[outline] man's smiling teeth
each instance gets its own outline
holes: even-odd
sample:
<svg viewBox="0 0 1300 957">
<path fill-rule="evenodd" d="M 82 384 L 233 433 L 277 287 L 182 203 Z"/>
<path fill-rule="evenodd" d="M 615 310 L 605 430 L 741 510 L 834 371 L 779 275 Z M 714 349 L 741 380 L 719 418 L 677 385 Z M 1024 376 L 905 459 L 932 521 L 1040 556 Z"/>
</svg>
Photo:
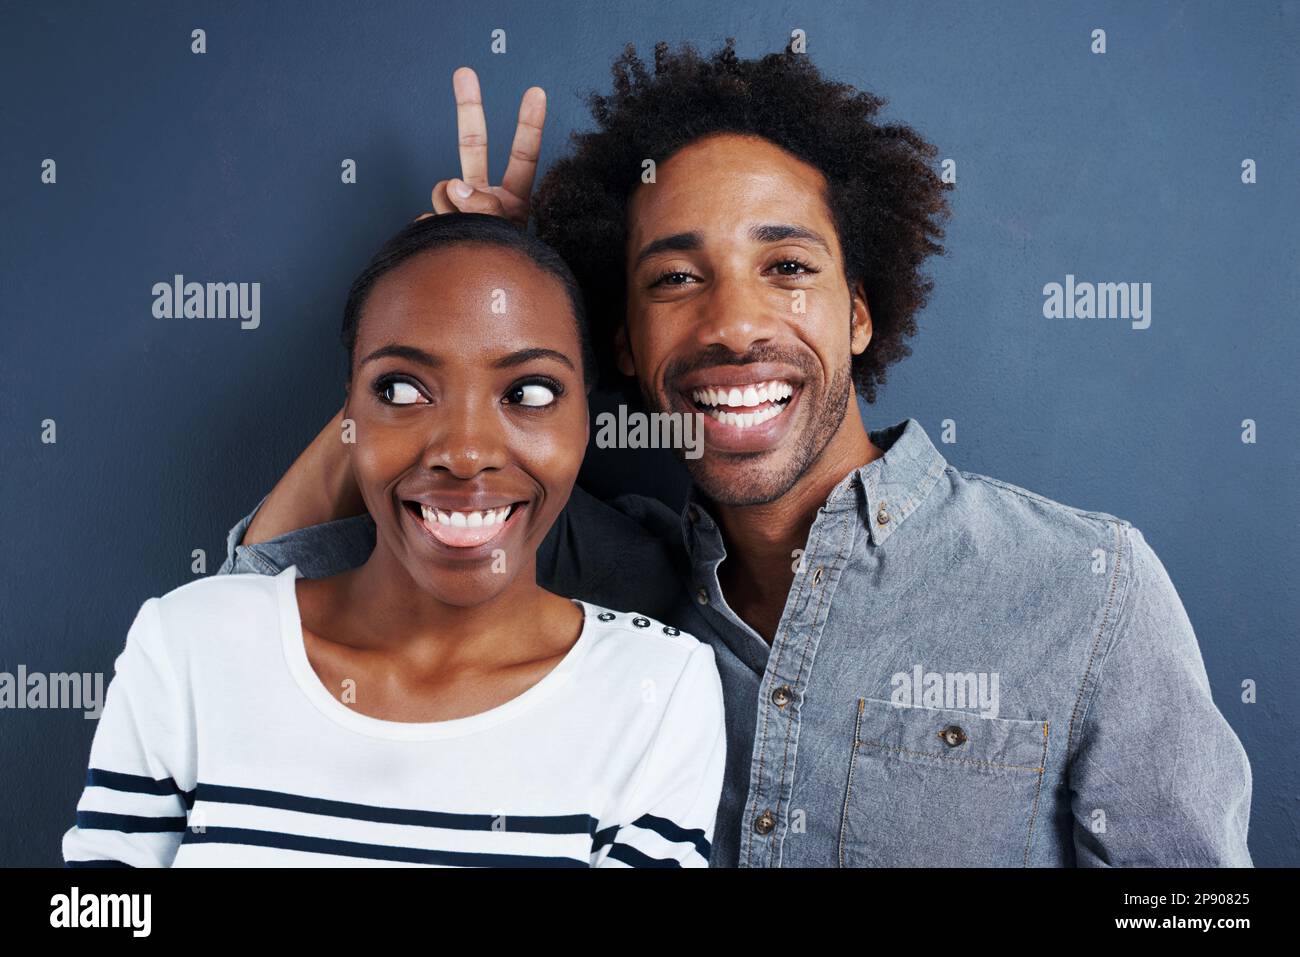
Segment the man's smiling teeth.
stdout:
<svg viewBox="0 0 1300 957">
<path fill-rule="evenodd" d="M 726 406 L 753 409 L 768 402 L 775 402 L 790 398 L 793 393 L 793 387 L 787 382 L 777 380 L 745 386 L 717 387 L 697 388 L 692 394 L 693 400 L 707 406 Z"/>
<path fill-rule="evenodd" d="M 692 392 L 692 399 L 710 416 L 721 423 L 742 428 L 746 428 L 761 424 L 775 417 L 783 412 L 793 394 L 793 385 L 781 380 L 745 385 L 698 388 Z M 739 411 L 724 411 L 725 407 Z"/>
<path fill-rule="evenodd" d="M 481 511 L 448 511 L 434 508 L 421 504 L 420 509 L 426 523 L 465 528 L 474 528 L 505 523 L 513 506 Z"/>
</svg>

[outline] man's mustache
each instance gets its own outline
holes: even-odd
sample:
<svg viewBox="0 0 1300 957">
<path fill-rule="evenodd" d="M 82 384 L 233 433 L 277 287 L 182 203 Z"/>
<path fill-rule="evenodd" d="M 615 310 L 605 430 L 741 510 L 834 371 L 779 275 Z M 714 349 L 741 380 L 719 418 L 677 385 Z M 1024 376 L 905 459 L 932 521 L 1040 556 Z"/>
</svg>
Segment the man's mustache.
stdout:
<svg viewBox="0 0 1300 957">
<path fill-rule="evenodd" d="M 761 345 L 753 347 L 742 354 L 733 351 L 720 344 L 713 344 L 689 357 L 675 360 L 666 368 L 664 379 L 666 386 L 671 389 L 680 378 L 699 369 L 727 366 L 742 366 L 759 363 L 777 363 L 787 365 L 799 371 L 806 383 L 816 378 L 817 365 L 811 356 L 779 346 Z"/>
</svg>

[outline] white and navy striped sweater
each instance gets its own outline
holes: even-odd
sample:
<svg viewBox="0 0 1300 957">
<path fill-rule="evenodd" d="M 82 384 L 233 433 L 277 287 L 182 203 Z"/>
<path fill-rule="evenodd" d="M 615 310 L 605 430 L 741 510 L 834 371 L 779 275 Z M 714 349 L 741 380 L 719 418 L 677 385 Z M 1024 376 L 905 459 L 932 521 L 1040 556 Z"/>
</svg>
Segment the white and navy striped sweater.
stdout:
<svg viewBox="0 0 1300 957">
<path fill-rule="evenodd" d="M 337 700 L 322 686 L 304 651 L 292 566 L 277 576 L 236 575 L 200 580 L 143 604 L 129 632 L 92 746 L 88 778 L 62 852 L 71 866 L 707 866 L 726 753 L 722 694 L 711 648 L 655 620 L 581 603 L 586 617 L 580 638 L 560 664 L 537 684 L 507 703 L 471 717 L 431 723 L 391 722 L 363 715 Z"/>
</svg>

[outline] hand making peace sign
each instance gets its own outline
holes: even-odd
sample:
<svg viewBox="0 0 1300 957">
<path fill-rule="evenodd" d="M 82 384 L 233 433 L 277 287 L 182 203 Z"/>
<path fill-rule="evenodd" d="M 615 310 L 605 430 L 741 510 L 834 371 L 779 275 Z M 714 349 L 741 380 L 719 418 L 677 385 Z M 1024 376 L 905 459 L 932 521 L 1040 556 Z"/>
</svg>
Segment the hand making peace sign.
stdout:
<svg viewBox="0 0 1300 957">
<path fill-rule="evenodd" d="M 546 110 L 546 93 L 539 87 L 530 87 L 523 95 L 519 109 L 518 123 L 501 186 L 489 186 L 486 124 L 479 84 L 475 72 L 466 66 L 453 73 L 453 85 L 457 107 L 458 141 L 462 178 L 439 181 L 432 190 L 433 212 L 417 216 L 417 221 L 432 215 L 455 212 L 475 212 L 501 216 L 509 219 L 521 227 L 526 225 L 530 208 L 530 197 L 535 177 Z"/>
</svg>

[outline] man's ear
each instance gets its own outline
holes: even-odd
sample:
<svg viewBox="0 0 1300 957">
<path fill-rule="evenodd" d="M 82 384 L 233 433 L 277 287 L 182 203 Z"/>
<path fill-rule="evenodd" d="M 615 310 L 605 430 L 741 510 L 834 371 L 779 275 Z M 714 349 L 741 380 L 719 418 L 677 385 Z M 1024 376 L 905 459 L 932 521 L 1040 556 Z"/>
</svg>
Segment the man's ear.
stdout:
<svg viewBox="0 0 1300 957">
<path fill-rule="evenodd" d="M 636 373 L 635 366 L 627 338 L 626 326 L 622 325 L 615 331 L 614 342 L 617 369 L 624 375 L 635 379 Z"/>
<path fill-rule="evenodd" d="M 863 283 L 859 280 L 851 286 L 851 352 L 855 355 L 860 355 L 865 351 L 872 337 L 873 328 L 869 305 L 867 301 Z"/>
</svg>

